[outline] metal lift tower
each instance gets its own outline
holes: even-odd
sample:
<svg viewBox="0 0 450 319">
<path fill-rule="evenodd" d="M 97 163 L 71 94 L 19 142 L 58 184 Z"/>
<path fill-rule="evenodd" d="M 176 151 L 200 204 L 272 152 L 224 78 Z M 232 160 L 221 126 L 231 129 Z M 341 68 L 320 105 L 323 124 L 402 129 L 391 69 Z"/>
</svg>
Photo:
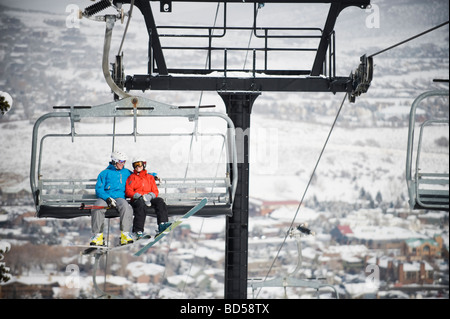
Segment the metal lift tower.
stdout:
<svg viewBox="0 0 450 319">
<path fill-rule="evenodd" d="M 224 101 L 228 115 L 232 120 L 236 128 L 249 133 L 252 107 L 257 97 L 263 92 L 347 92 L 351 101 L 369 87 L 371 77 L 367 72 L 369 64 L 366 58 L 361 56 L 361 63 L 356 73 L 348 76 L 336 76 L 335 35 L 334 28 L 340 12 L 346 8 L 354 6 L 364 9 L 370 6 L 370 0 L 322 0 L 312 1 L 290 0 L 268 0 L 262 1 L 248 0 L 135 0 L 134 5 L 142 12 L 149 37 L 148 50 L 148 73 L 123 76 L 122 63 L 116 60 L 114 82 L 125 90 L 216 91 Z M 225 299 L 247 299 L 249 195 L 249 155 L 250 135 L 247 134 L 237 141 L 237 149 L 244 153 L 238 156 L 243 159 L 238 165 L 238 183 L 235 196 L 232 217 L 227 217 L 226 226 L 225 289 Z M 323 26 L 313 28 L 296 26 L 287 28 L 258 26 L 257 12 L 265 3 L 288 4 L 317 4 L 328 5 L 328 12 Z M 188 2 L 192 6 L 209 2 L 223 5 L 223 19 L 218 26 L 171 26 L 157 25 L 151 8 L 156 8 L 168 14 L 175 8 L 178 2 Z M 294 66 L 284 69 L 271 68 L 271 58 L 278 53 L 287 51 L 301 54 L 305 52 L 314 54 L 311 65 L 305 69 L 299 69 Z M 204 52 L 208 56 L 206 67 L 191 68 L 190 64 L 171 68 L 166 58 L 170 52 L 177 51 L 187 55 L 195 50 Z M 239 5 L 253 5 L 253 24 L 249 27 L 229 26 L 227 7 Z M 217 46 L 216 42 L 230 33 L 246 31 L 264 45 L 256 47 L 234 47 L 230 45 Z M 233 68 L 231 54 L 239 51 L 249 54 L 251 62 L 247 68 Z M 316 39 L 317 43 L 316 47 L 288 47 L 280 44 L 292 43 L 300 39 Z M 165 43 L 182 39 L 193 45 L 184 46 L 162 46 L 163 38 Z M 114 5 L 130 4 L 132 0 L 113 0 Z M 198 39 L 203 39 L 207 44 L 202 46 L 194 45 Z M 246 76 L 235 77 L 236 72 L 240 72 Z M 299 15 L 298 22 L 303 19 Z"/>
</svg>

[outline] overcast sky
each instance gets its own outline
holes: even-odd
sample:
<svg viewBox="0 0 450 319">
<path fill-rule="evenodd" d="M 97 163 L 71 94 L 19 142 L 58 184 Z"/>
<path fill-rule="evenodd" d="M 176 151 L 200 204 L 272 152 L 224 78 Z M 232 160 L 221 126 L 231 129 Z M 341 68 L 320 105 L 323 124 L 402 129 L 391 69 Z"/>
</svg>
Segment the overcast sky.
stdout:
<svg viewBox="0 0 450 319">
<path fill-rule="evenodd" d="M 64 13 L 67 5 L 75 2 L 70 0 L 0 0 L 0 4 L 10 7 L 24 9 L 39 10 L 43 10 L 56 13 Z M 85 1 L 86 6 L 92 5 L 90 1 Z"/>
</svg>

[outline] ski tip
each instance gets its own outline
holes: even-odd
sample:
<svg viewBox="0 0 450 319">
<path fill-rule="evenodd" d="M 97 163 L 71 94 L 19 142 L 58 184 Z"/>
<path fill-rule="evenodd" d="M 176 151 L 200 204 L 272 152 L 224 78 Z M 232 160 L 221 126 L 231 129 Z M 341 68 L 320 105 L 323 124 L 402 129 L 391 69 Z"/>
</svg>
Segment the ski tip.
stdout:
<svg viewBox="0 0 450 319">
<path fill-rule="evenodd" d="M 208 201 L 209 200 L 205 197 L 198 203 L 193 207 L 184 215 L 178 220 L 174 221 L 171 225 L 162 232 L 156 236 L 155 237 L 153 241 L 149 243 L 134 254 L 134 256 L 138 257 L 144 253 L 157 242 L 162 238 L 165 236 L 175 228 L 182 223 L 181 219 L 186 219 L 188 218 L 204 207 Z"/>
<path fill-rule="evenodd" d="M 135 254 L 133 255 L 138 257 L 142 255 L 143 251 L 139 250 L 138 252 L 134 253 Z"/>
</svg>

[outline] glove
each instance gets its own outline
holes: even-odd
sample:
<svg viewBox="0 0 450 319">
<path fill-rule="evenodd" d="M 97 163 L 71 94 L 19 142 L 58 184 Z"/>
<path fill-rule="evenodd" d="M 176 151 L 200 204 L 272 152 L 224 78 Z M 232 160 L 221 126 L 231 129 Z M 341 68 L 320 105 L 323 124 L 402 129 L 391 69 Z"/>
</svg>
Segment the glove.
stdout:
<svg viewBox="0 0 450 319">
<path fill-rule="evenodd" d="M 149 193 L 145 195 L 143 195 L 143 198 L 146 205 L 150 207 L 151 205 L 151 200 L 155 198 L 156 197 L 154 193 L 152 192 Z"/>
<path fill-rule="evenodd" d="M 108 198 L 107 198 L 106 202 L 109 207 L 116 207 L 116 200 L 114 198 L 110 197 Z"/>
<path fill-rule="evenodd" d="M 142 195 L 138 193 L 135 193 L 133 196 L 133 200 L 135 200 L 139 199 Z"/>
</svg>

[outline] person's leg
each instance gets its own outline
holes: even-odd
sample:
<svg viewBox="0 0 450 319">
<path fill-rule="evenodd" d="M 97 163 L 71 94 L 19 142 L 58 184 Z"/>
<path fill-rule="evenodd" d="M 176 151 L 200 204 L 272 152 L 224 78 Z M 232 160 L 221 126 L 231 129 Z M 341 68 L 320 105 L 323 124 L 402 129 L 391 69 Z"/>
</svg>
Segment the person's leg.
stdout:
<svg viewBox="0 0 450 319">
<path fill-rule="evenodd" d="M 123 245 L 133 243 L 133 239 L 130 232 L 132 227 L 133 219 L 133 209 L 129 203 L 125 199 L 121 198 L 116 198 L 116 205 L 119 212 L 120 218 L 120 231 L 121 229 L 120 244 Z"/>
<path fill-rule="evenodd" d="M 99 246 L 104 245 L 103 236 L 103 232 L 104 224 L 106 209 L 95 209 L 91 210 L 91 222 L 92 236 L 90 239 L 90 245 Z M 107 206 L 107 205 L 105 201 L 101 199 L 97 199 L 95 203 L 96 206 Z"/>
<path fill-rule="evenodd" d="M 157 224 L 159 225 L 162 223 L 167 223 L 168 221 L 168 211 L 167 206 L 165 202 L 162 198 L 158 197 L 151 200 L 152 207 L 153 206 L 154 207 L 157 218 Z"/>
<path fill-rule="evenodd" d="M 94 209 L 92 210 L 91 211 L 91 223 L 92 233 L 94 234 L 101 233 L 103 232 L 104 224 L 106 209 Z M 94 205 L 97 206 L 107 206 L 107 204 L 104 200 L 99 198 L 100 199 L 97 199 Z"/>
<path fill-rule="evenodd" d="M 133 222 L 132 232 L 135 233 L 140 232 L 144 232 L 144 227 L 146 218 L 145 207 L 145 203 L 142 197 L 138 199 L 133 201 L 132 204 L 134 217 Z"/>
<path fill-rule="evenodd" d="M 130 232 L 133 224 L 133 209 L 130 205 L 125 199 L 121 198 L 117 198 L 115 199 L 116 201 L 117 209 L 119 213 L 120 217 L 120 230 L 124 232 Z"/>
</svg>

